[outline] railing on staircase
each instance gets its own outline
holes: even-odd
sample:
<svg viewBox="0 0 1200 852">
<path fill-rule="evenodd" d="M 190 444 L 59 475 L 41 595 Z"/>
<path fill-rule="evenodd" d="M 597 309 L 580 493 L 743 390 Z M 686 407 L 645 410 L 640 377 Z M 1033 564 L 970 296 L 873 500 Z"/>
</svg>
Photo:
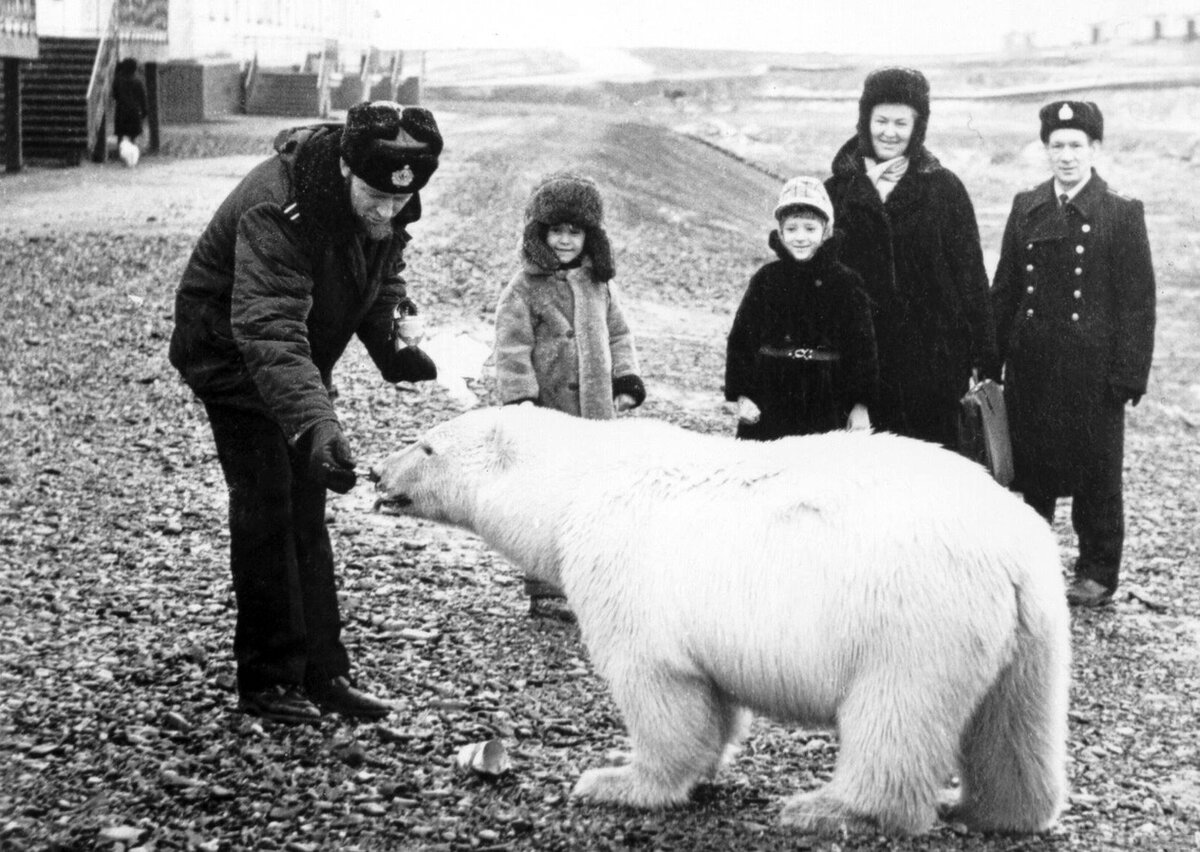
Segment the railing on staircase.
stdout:
<svg viewBox="0 0 1200 852">
<path fill-rule="evenodd" d="M 332 74 L 336 67 L 337 51 L 337 43 L 335 39 L 331 45 L 328 40 L 324 43 L 320 54 L 317 79 L 318 99 L 318 115 L 323 118 L 328 117 L 331 107 L 331 98 Z"/>
<path fill-rule="evenodd" d="M 107 155 L 107 116 L 111 91 L 117 58 L 120 23 L 119 0 L 113 0 L 108 25 L 100 41 L 87 92 L 87 138 L 91 147 L 91 159 L 95 162 L 103 162 Z"/>
<path fill-rule="evenodd" d="M 258 56 L 256 51 L 249 62 L 245 72 L 242 89 L 243 95 L 242 108 L 245 112 L 247 107 L 252 101 L 252 96 L 255 85 L 257 81 L 258 71 Z"/>
<path fill-rule="evenodd" d="M 398 91 L 403 78 L 403 54 L 400 50 L 393 53 L 389 75 L 389 98 L 395 100 L 398 96 Z"/>
</svg>

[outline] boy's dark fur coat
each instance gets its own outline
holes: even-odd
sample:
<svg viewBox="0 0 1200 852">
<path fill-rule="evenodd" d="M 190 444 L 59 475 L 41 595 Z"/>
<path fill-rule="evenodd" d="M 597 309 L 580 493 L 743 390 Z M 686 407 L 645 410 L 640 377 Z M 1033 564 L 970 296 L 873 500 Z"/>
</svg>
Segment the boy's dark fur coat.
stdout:
<svg viewBox="0 0 1200 852">
<path fill-rule="evenodd" d="M 739 424 L 737 434 L 741 438 L 768 440 L 788 435 L 829 431 L 845 427 L 849 409 L 860 403 L 871 409 L 878 390 L 878 365 L 869 304 L 858 275 L 837 260 L 837 240 L 825 242 L 810 261 L 798 262 L 783 245 L 778 231 L 772 231 L 768 242 L 778 258 L 759 269 L 751 279 L 738 310 L 728 339 L 724 397 L 731 402 L 744 395 L 756 403 L 763 414 L 758 424 Z M 837 362 L 800 360 L 763 354 L 762 346 L 790 350 L 806 347 L 839 354 Z"/>
</svg>

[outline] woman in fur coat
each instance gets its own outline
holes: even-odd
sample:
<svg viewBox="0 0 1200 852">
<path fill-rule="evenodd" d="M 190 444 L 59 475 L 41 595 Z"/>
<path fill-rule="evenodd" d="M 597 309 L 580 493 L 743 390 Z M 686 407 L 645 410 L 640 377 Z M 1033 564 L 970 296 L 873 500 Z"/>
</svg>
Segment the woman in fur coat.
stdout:
<svg viewBox="0 0 1200 852">
<path fill-rule="evenodd" d="M 998 378 L 996 345 L 988 298 L 988 282 L 972 203 L 961 181 L 923 146 L 930 109 L 929 84 L 919 70 L 887 67 L 869 74 L 859 104 L 858 133 L 837 152 L 826 184 L 844 240 L 841 260 L 861 275 L 872 304 L 880 367 L 880 396 L 871 413 L 875 428 L 956 447 L 959 402 L 973 376 Z"/>
<path fill-rule="evenodd" d="M 603 211 L 599 190 L 592 180 L 565 172 L 546 176 L 534 189 L 525 209 L 525 225 L 520 252 L 522 267 L 500 294 L 495 321 L 495 365 L 498 393 L 501 404 L 530 403 L 590 419 L 607 419 L 641 404 L 646 396 L 633 337 L 624 316 L 613 279 L 614 267 L 611 247 L 602 223 Z M 553 611 L 549 602 L 561 598 L 562 592 L 551 585 L 527 578 L 525 588 L 531 599 L 531 614 L 549 614 L 570 618 L 565 610 Z"/>
</svg>

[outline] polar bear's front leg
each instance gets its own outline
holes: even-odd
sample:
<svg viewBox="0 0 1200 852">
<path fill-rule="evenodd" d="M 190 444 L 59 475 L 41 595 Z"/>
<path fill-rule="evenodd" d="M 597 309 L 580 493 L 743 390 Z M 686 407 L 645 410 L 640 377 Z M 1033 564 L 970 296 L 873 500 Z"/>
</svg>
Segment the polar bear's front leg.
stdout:
<svg viewBox="0 0 1200 852">
<path fill-rule="evenodd" d="M 697 782 L 711 778 L 722 764 L 723 757 L 745 733 L 747 715 L 700 676 L 667 676 L 651 668 L 612 682 L 614 699 L 623 713 L 633 747 L 628 765 L 584 771 L 571 793 L 574 797 L 641 808 L 655 808 L 684 803 Z"/>
</svg>

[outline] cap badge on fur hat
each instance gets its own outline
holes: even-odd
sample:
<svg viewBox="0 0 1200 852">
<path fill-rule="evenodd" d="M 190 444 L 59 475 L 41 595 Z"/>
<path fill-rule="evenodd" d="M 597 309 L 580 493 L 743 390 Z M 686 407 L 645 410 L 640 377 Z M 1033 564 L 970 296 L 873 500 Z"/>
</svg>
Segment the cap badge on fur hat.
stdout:
<svg viewBox="0 0 1200 852">
<path fill-rule="evenodd" d="M 351 172 L 376 190 L 387 193 L 414 193 L 427 183 L 437 167 L 443 141 L 432 114 L 424 108 L 404 106 L 392 101 L 362 102 L 349 109 L 340 144 L 340 153 Z"/>
<path fill-rule="evenodd" d="M 1058 117 L 1060 121 L 1068 121 L 1072 119 L 1074 114 L 1069 103 L 1063 103 L 1058 112 Z"/>
<path fill-rule="evenodd" d="M 414 178 L 413 170 L 407 164 L 400 169 L 392 173 L 391 178 L 392 184 L 398 189 L 404 189 L 410 186 Z"/>
</svg>

